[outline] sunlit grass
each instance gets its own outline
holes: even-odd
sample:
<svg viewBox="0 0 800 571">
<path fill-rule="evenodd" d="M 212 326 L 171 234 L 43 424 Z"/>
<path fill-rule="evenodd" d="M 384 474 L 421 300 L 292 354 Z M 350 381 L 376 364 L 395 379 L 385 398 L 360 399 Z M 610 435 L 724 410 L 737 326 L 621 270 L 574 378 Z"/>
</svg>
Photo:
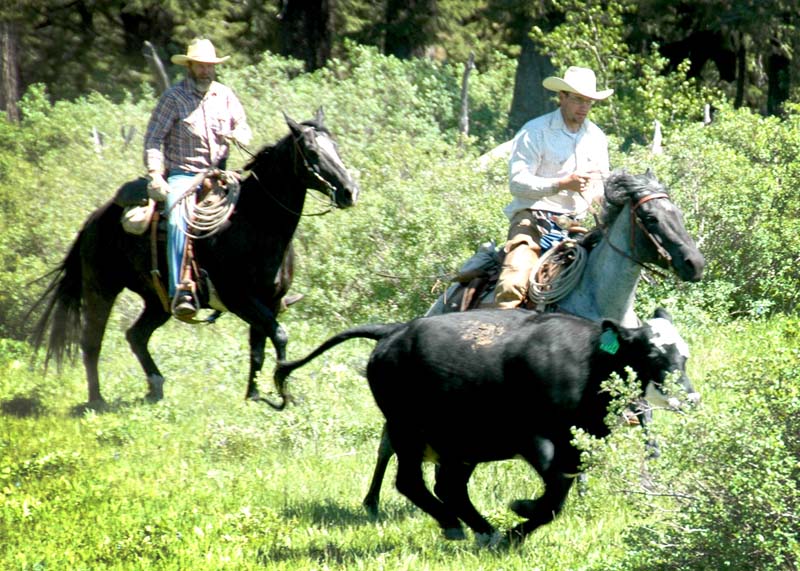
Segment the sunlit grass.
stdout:
<svg viewBox="0 0 800 571">
<path fill-rule="evenodd" d="M 642 443 L 637 431 L 624 429 L 611 438 L 606 463 L 590 472 L 587 495 L 572 493 L 561 518 L 534 533 L 521 548 L 497 552 L 478 549 L 472 541 L 446 542 L 434 521 L 393 490 L 394 460 L 390 465 L 383 491 L 380 517 L 371 521 L 360 505 L 371 476 L 382 420 L 360 372 L 372 347 L 368 341 L 342 345 L 292 376 L 290 388 L 297 401 L 281 413 L 243 399 L 247 367 L 246 328 L 232 317 L 209 329 L 170 324 L 157 333 L 152 345 L 167 380 L 165 401 L 146 404 L 144 379 L 122 336 L 123 321 L 108 332 L 102 365 L 103 389 L 109 405 L 103 412 L 81 408 L 86 395 L 82 367 L 71 364 L 59 374 L 29 368 L 26 359 L 1 357 L 0 476 L 0 566 L 4 569 L 294 569 L 520 569 L 603 569 L 624 554 L 624 530 L 659 512 L 643 513 L 632 508 L 627 492 L 636 490 L 644 469 Z M 469 488 L 477 507 L 502 529 L 515 524 L 515 516 L 505 508 L 510 500 L 538 495 L 542 484 L 524 462 L 508 461 L 478 467 Z M 287 320 L 294 333 L 290 354 L 298 357 L 331 333 Z M 692 372 L 702 392 L 704 368 L 724 359 L 726 348 L 698 339 L 694 354 L 719 354 L 708 363 L 695 361 Z M 671 415 L 659 413 L 656 420 L 665 454 L 680 443 L 670 433 Z M 271 356 L 260 384 L 268 390 Z M 629 478 L 628 489 L 620 488 L 620 473 Z"/>
</svg>

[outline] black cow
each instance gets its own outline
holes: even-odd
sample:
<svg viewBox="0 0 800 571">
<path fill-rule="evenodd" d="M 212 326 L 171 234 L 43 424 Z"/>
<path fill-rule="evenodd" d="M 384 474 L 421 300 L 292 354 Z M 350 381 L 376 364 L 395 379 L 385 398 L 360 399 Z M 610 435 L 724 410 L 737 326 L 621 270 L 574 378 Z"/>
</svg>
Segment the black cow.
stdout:
<svg viewBox="0 0 800 571">
<path fill-rule="evenodd" d="M 610 433 L 605 421 L 610 398 L 600 385 L 615 372 L 626 379 L 625 367 L 631 367 L 641 382 L 643 392 L 652 403 L 676 407 L 680 401 L 661 392 L 667 375 L 677 370 L 680 383 L 694 402 L 698 398 L 684 372 L 688 350 L 666 313 L 661 310 L 641 328 L 626 328 L 609 319 L 600 323 L 564 314 L 538 314 L 522 310 L 485 310 L 426 317 L 400 324 L 356 326 L 331 338 L 303 359 L 278 364 L 274 380 L 283 393 L 287 375 L 333 346 L 353 337 L 378 340 L 367 365 L 367 376 L 372 393 L 386 420 L 386 427 L 398 461 L 396 488 L 437 521 L 448 539 L 464 539 L 463 522 L 473 530 L 480 545 L 519 542 L 538 527 L 551 521 L 561 510 L 569 490 L 580 469 L 580 453 L 571 443 L 573 425 L 599 438 Z M 502 536 L 475 508 L 468 497 L 467 483 L 477 463 L 521 457 L 533 466 L 544 481 L 545 493 L 535 500 L 515 500 L 509 507 L 525 520 Z M 433 495 L 427 488 L 422 477 L 422 462 L 428 460 L 439 464 Z"/>
</svg>

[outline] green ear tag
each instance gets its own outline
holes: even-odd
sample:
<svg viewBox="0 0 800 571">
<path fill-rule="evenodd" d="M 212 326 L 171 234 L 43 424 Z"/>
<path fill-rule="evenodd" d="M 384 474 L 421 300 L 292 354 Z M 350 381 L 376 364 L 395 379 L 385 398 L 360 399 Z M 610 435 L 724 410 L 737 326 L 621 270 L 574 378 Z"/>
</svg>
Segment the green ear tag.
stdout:
<svg viewBox="0 0 800 571">
<path fill-rule="evenodd" d="M 614 330 L 606 329 L 600 337 L 600 344 L 599 346 L 600 350 L 613 355 L 619 350 L 619 342 L 617 334 Z"/>
</svg>

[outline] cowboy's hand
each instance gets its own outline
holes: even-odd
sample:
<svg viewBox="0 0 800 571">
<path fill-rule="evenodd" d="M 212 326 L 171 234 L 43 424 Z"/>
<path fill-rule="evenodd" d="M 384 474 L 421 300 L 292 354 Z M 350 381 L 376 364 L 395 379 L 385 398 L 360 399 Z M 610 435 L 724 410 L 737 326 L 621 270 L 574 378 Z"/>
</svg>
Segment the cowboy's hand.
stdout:
<svg viewBox="0 0 800 571">
<path fill-rule="evenodd" d="M 151 171 L 149 174 L 149 181 L 147 189 L 149 197 L 159 202 L 165 201 L 170 188 L 167 182 L 164 178 L 162 174 L 156 171 Z"/>
<path fill-rule="evenodd" d="M 568 190 L 581 193 L 589 189 L 591 185 L 591 175 L 586 173 L 579 173 L 575 172 L 568 175 L 559 181 L 559 188 L 563 190 Z"/>
</svg>

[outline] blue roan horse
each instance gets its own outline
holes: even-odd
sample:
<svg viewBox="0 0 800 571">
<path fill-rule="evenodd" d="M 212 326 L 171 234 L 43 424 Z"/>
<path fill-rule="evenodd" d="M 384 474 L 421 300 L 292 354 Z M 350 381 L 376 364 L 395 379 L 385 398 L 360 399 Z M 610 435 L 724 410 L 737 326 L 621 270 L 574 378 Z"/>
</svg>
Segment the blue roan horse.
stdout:
<svg viewBox="0 0 800 571">
<path fill-rule="evenodd" d="M 245 169 L 250 173 L 242 181 L 238 201 L 226 227 L 212 236 L 194 242 L 195 260 L 208 276 L 225 308 L 250 325 L 250 367 L 246 397 L 260 400 L 255 378 L 263 366 L 266 338 L 271 339 L 278 361 L 286 358 L 287 335 L 276 319 L 283 300 L 291 284 L 293 261 L 291 242 L 302 212 L 307 189 L 313 189 L 328 195 L 333 206 L 346 208 L 355 204 L 359 190 L 340 158 L 333 138 L 323 124 L 324 117 L 321 108 L 313 120 L 299 124 L 286 117 L 290 133 L 273 146 L 265 147 L 253 157 Z M 151 277 L 151 247 L 149 233 L 139 236 L 126 233 L 120 223 L 123 208 L 111 200 L 90 215 L 62 263 L 53 271 L 55 278 L 33 309 L 44 308 L 34 330 L 33 340 L 36 346 L 47 345 L 47 362 L 52 358 L 59 364 L 79 345 L 87 375 L 89 405 L 102 405 L 98 367 L 99 354 L 107 321 L 116 297 L 127 287 L 144 299 L 144 310 L 125 336 L 144 370 L 149 388 L 148 399 L 157 400 L 163 397 L 163 378 L 148 349 L 148 343 L 153 332 L 170 318 Z M 158 253 L 158 270 L 163 277 L 168 274 L 162 245 Z"/>
<path fill-rule="evenodd" d="M 671 200 L 665 188 L 649 170 L 640 176 L 616 171 L 605 182 L 606 204 L 598 225 L 582 242 L 593 245 L 587 255 L 585 268 L 575 288 L 552 309 L 574 314 L 594 320 L 608 317 L 630 327 L 638 326 L 639 322 L 633 311 L 635 292 L 643 268 L 650 263 L 672 271 L 682 280 L 694 282 L 701 280 L 705 260 L 685 228 L 681 211 Z M 377 514 L 381 484 L 389 460 L 394 452 L 384 430 L 379 448 L 376 466 L 370 488 L 363 502 L 368 512 L 373 515 Z M 429 310 L 428 315 L 457 311 L 457 307 L 444 302 L 444 294 Z M 650 414 L 639 415 L 643 426 Z M 448 295 L 454 296 L 454 289 L 464 286 L 456 285 L 449 290 Z"/>
</svg>

